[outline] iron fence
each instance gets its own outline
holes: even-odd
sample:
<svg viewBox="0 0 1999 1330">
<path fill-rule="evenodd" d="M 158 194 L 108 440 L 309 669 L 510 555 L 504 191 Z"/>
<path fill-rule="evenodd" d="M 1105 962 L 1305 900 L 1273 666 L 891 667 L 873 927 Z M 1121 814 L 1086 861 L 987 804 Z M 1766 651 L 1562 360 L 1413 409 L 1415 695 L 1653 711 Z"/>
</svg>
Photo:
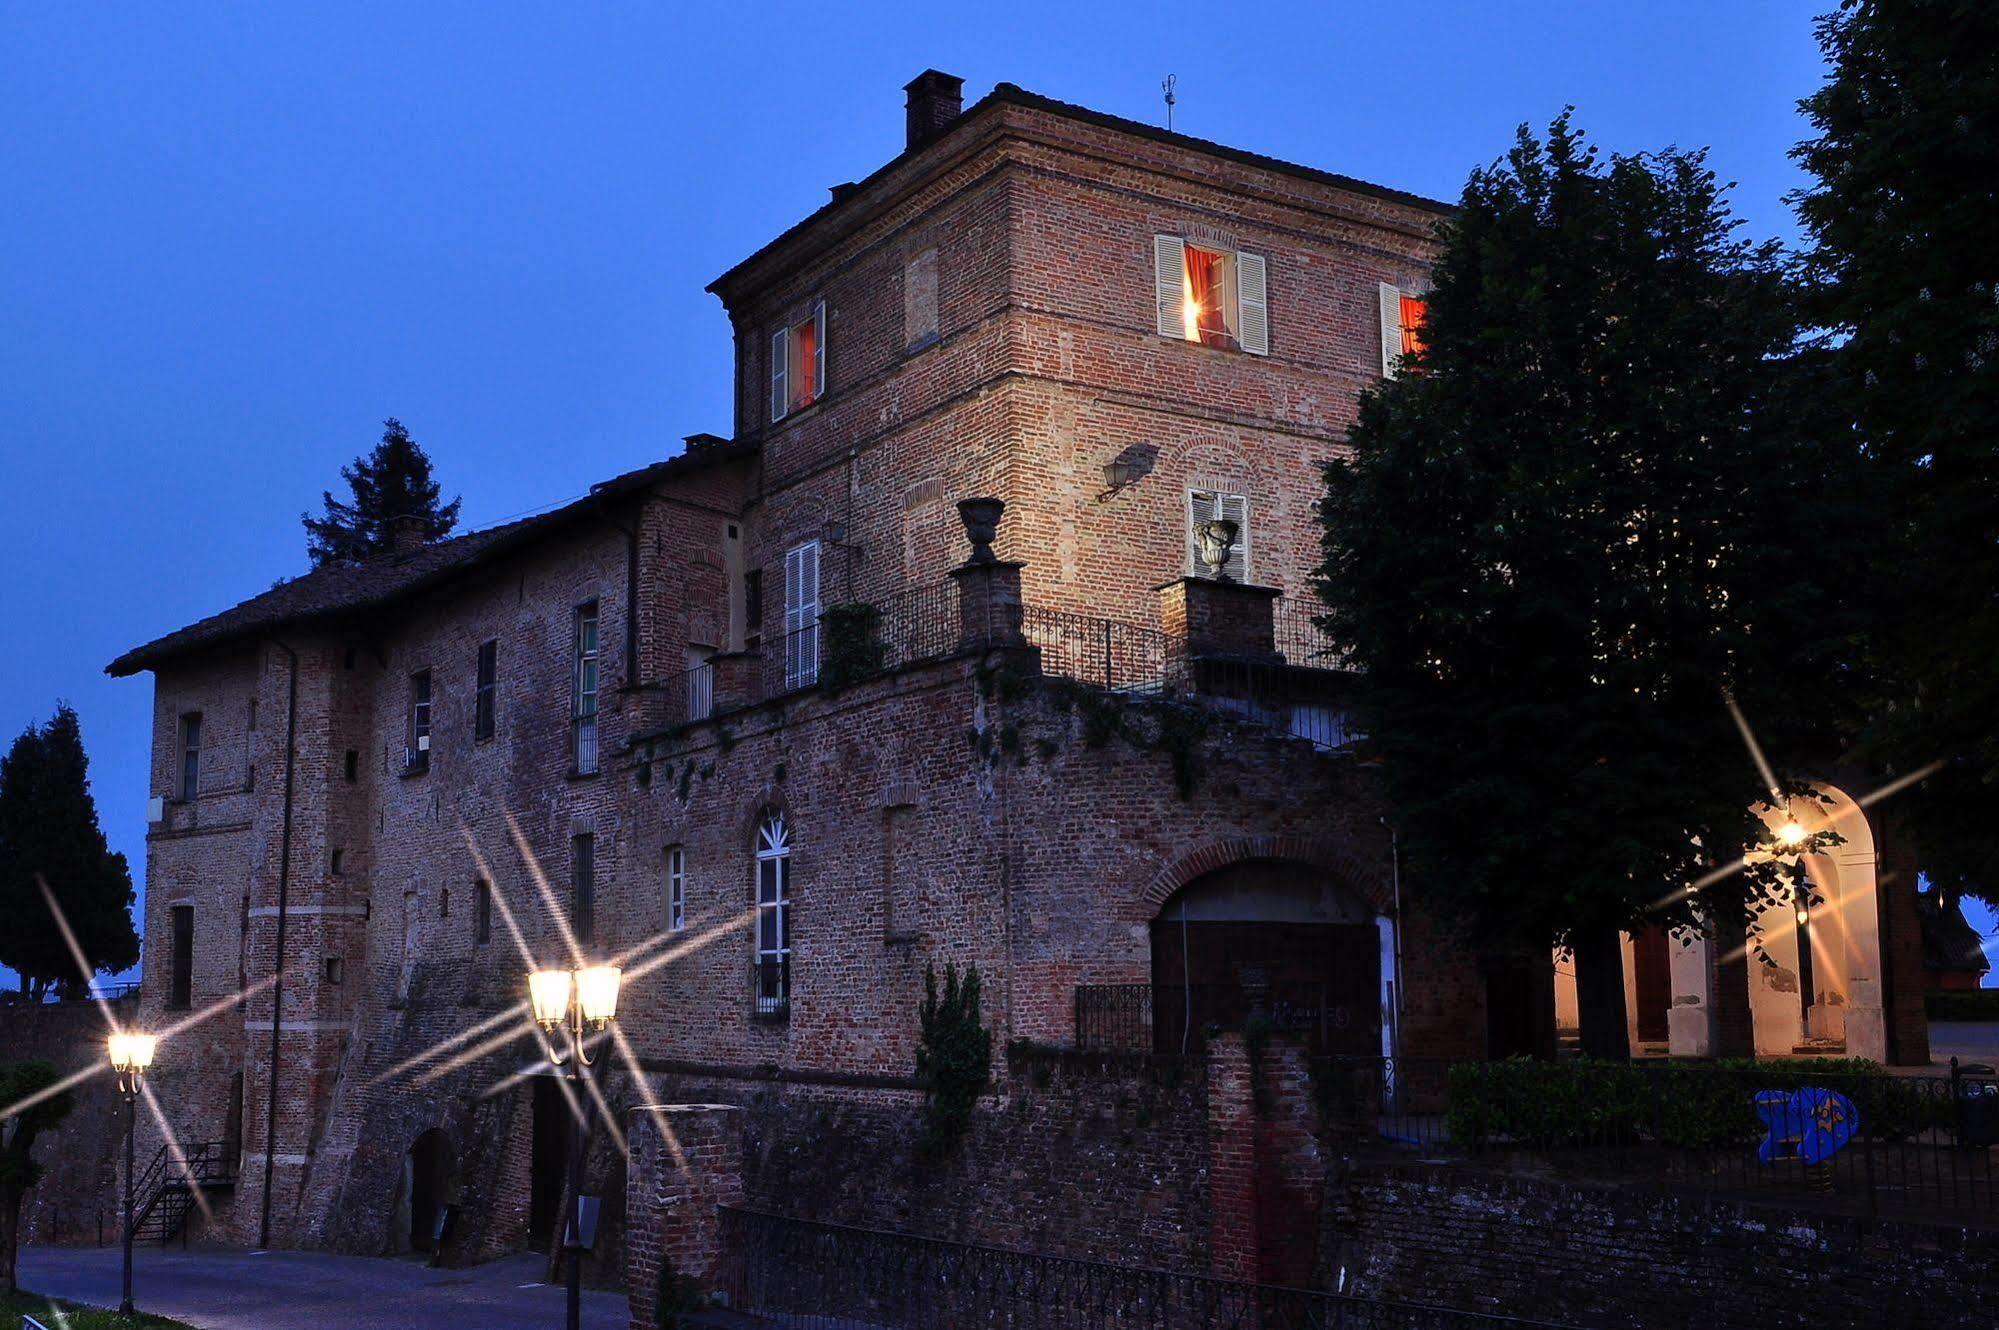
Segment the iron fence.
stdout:
<svg viewBox="0 0 1999 1330">
<path fill-rule="evenodd" d="M 1314 1082 L 1324 1118 L 1332 1130 L 1393 1146 L 1501 1160 L 1513 1155 L 1579 1174 L 1743 1198 L 1771 1195 L 1863 1215 L 1946 1216 L 1961 1223 L 1999 1224 L 1999 1080 L 1985 1067 L 1925 1076 L 1826 1069 L 1776 1060 L 1753 1065 L 1510 1061 L 1454 1064 L 1426 1060 L 1334 1057 L 1314 1061 Z"/>
<path fill-rule="evenodd" d="M 1212 1278 L 807 1221 L 739 1208 L 721 1207 L 724 1248 L 733 1253 L 732 1300 L 737 1307 L 792 1330 L 926 1330 L 1002 1326 L 1030 1330 L 1448 1330 L 1544 1324 L 1485 1314 Z"/>
<path fill-rule="evenodd" d="M 1274 646 L 1287 664 L 1296 667 L 1343 671 L 1353 668 L 1349 654 L 1315 622 L 1325 608 L 1309 595 L 1298 597 L 1286 595 L 1277 598 L 1273 604 Z"/>
<path fill-rule="evenodd" d="M 1074 1014 L 1077 1048 L 1097 1052 L 1149 1053 L 1161 1056 L 1195 1056 L 1205 1052 L 1211 1032 L 1241 1029 L 1256 1013 L 1256 1003 L 1241 984 L 1164 985 L 1144 983 L 1078 985 L 1074 993 Z M 1262 1014 L 1272 1029 L 1302 1036 L 1313 1049 L 1325 1050 L 1358 1032 L 1372 1030 L 1373 1012 L 1357 1012 L 1333 1000 L 1325 984 L 1316 982 L 1275 980 L 1262 1000 Z"/>
<path fill-rule="evenodd" d="M 780 1021 L 788 1018 L 791 996 L 789 969 L 789 954 L 765 955 L 751 962 L 750 983 L 753 1015 L 758 1019 Z"/>
<path fill-rule="evenodd" d="M 1029 605 L 1023 611 L 1023 631 L 1029 644 L 1039 649 L 1043 674 L 1065 677 L 1111 691 L 1145 693 L 1161 692 L 1167 685 L 1167 648 L 1165 635 L 1161 630 Z"/>
</svg>

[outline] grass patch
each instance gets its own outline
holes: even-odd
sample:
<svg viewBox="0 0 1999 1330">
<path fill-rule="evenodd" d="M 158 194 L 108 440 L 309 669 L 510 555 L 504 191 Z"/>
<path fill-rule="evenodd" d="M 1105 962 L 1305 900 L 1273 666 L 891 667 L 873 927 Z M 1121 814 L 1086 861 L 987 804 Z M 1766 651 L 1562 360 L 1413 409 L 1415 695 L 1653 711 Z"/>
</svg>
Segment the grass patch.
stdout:
<svg viewBox="0 0 1999 1330">
<path fill-rule="evenodd" d="M 184 1322 L 142 1313 L 127 1318 L 114 1311 L 86 1307 L 29 1293 L 0 1296 L 0 1326 L 14 1330 L 23 1314 L 33 1316 L 52 1330 L 192 1330 Z M 52 1301 L 62 1312 L 60 1319 L 50 1311 Z"/>
</svg>

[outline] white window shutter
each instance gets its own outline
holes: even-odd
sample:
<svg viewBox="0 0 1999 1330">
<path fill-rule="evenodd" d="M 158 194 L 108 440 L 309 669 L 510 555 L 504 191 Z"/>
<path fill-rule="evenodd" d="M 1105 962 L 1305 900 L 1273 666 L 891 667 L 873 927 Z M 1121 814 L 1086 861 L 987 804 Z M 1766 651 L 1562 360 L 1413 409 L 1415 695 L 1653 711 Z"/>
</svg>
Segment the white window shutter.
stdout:
<svg viewBox="0 0 1999 1330">
<path fill-rule="evenodd" d="M 1222 494 L 1216 496 L 1219 518 L 1237 523 L 1237 538 L 1223 571 L 1238 582 L 1248 583 L 1249 547 L 1250 531 L 1246 497 L 1241 495 Z"/>
<path fill-rule="evenodd" d="M 787 363 L 788 359 L 788 329 L 781 329 L 772 335 L 770 346 L 770 419 L 774 423 L 783 419 L 788 411 Z"/>
<path fill-rule="evenodd" d="M 1180 237 L 1168 235 L 1154 235 L 1157 330 L 1160 336 L 1185 339 L 1185 261 L 1184 242 Z"/>
<path fill-rule="evenodd" d="M 812 376 L 812 399 L 816 402 L 824 393 L 826 385 L 825 365 L 826 349 L 826 311 L 824 302 L 820 301 L 813 306 L 814 340 L 814 362 L 810 369 Z"/>
<path fill-rule="evenodd" d="M 1202 522 L 1215 519 L 1220 516 L 1218 497 L 1213 491 L 1191 490 L 1188 497 L 1187 560 L 1187 571 L 1189 575 L 1196 576 L 1204 575 L 1206 570 L 1200 558 L 1198 542 L 1194 534 L 1196 528 Z"/>
<path fill-rule="evenodd" d="M 1402 333 L 1400 308 L 1401 292 L 1396 286 L 1381 282 L 1378 287 L 1381 324 L 1381 354 L 1382 374 L 1387 377 L 1394 377 L 1396 360 L 1401 356 Z"/>
<path fill-rule="evenodd" d="M 1244 352 L 1257 355 L 1268 355 L 1268 320 L 1266 294 L 1266 260 L 1260 255 L 1238 252 L 1236 257 L 1239 321 L 1239 345 Z"/>
<path fill-rule="evenodd" d="M 785 567 L 785 666 L 787 686 L 802 686 L 816 680 L 818 659 L 817 627 L 819 614 L 819 544 L 815 541 L 798 546 L 787 553 Z"/>
</svg>

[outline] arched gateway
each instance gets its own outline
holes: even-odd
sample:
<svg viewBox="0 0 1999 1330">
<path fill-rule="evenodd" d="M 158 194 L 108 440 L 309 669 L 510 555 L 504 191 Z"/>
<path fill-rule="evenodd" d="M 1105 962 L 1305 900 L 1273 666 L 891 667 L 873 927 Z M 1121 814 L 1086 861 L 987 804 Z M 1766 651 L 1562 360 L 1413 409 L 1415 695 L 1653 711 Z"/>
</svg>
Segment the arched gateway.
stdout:
<svg viewBox="0 0 1999 1330">
<path fill-rule="evenodd" d="M 1263 1015 L 1277 1028 L 1302 1035 L 1325 1052 L 1370 1054 L 1382 1051 L 1384 1014 L 1393 1002 L 1382 981 L 1392 966 L 1391 935 L 1372 905 L 1321 865 L 1252 857 L 1197 876 L 1166 900 L 1150 926 L 1156 1038 L 1162 1052 L 1193 1042 L 1210 1024 L 1237 1029 L 1253 1015 Z"/>
</svg>

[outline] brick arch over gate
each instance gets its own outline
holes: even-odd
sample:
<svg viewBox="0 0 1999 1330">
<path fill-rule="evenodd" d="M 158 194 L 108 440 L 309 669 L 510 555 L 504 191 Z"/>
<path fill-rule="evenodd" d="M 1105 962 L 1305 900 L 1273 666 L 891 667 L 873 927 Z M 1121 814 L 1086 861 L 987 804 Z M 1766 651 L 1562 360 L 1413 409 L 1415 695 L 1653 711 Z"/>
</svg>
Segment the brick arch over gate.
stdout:
<svg viewBox="0 0 1999 1330">
<path fill-rule="evenodd" d="M 1180 889 L 1217 870 L 1249 860 L 1275 860 L 1305 864 L 1324 869 L 1371 906 L 1378 915 L 1393 915 L 1393 893 L 1388 871 L 1386 846 L 1381 846 L 1380 862 L 1356 852 L 1351 844 L 1326 838 L 1291 835 L 1269 835 L 1234 838 L 1212 842 L 1159 869 L 1145 882 L 1138 899 L 1154 915 Z"/>
</svg>

